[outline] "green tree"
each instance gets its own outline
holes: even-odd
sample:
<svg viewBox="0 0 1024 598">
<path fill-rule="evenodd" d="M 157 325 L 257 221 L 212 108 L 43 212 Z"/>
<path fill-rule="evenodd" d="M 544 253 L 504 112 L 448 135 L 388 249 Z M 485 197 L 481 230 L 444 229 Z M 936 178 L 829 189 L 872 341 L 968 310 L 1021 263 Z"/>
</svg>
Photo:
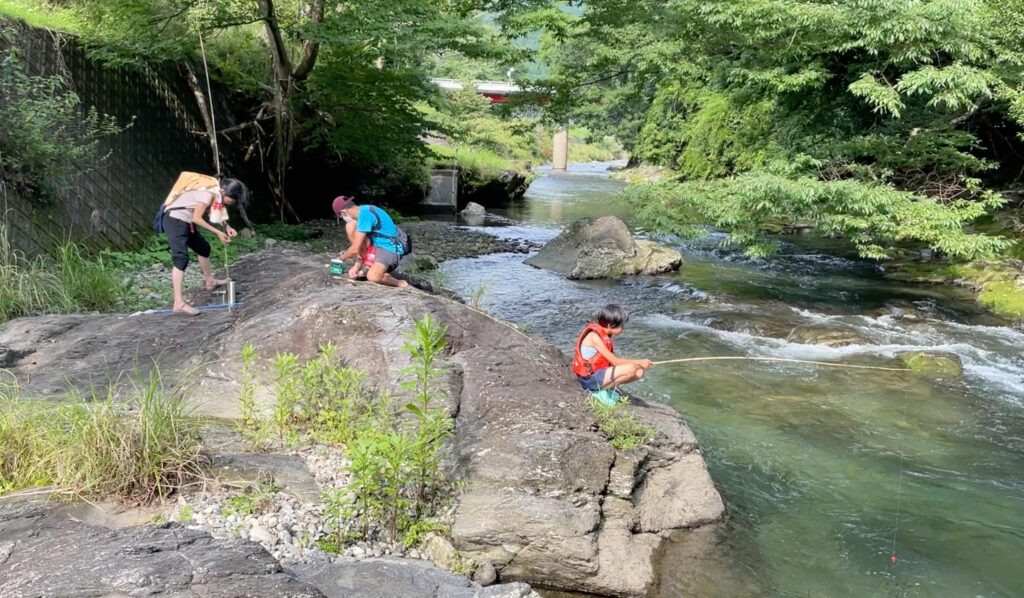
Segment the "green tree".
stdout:
<svg viewBox="0 0 1024 598">
<path fill-rule="evenodd" d="M 769 247 L 758 231 L 771 220 L 801 218 L 817 223 L 822 233 L 848 236 L 864 255 L 883 256 L 894 242 L 920 242 L 960 257 L 980 257 L 1004 245 L 1001 240 L 963 233 L 963 226 L 1001 201 L 984 186 L 1000 180 L 998 147 L 1019 148 L 1020 89 L 1021 5 L 985 1 L 907 0 L 828 3 L 788 0 L 729 0 L 711 3 L 696 0 L 620 2 L 589 0 L 582 14 L 550 32 L 545 54 L 552 63 L 553 110 L 619 136 L 638 159 L 678 169 L 681 181 L 631 195 L 645 213 L 664 225 L 683 226 L 709 221 L 732 232 L 731 240 L 761 253 Z"/>
<path fill-rule="evenodd" d="M 394 0 L 384 3 L 371 0 L 67 0 L 94 55 L 121 65 L 142 65 L 156 61 L 196 59 L 202 33 L 215 72 L 235 87 L 262 95 L 262 102 L 252 110 L 252 119 L 232 128 L 231 135 L 245 135 L 247 143 L 266 152 L 270 180 L 284 217 L 292 210 L 287 194 L 288 175 L 297 147 L 319 146 L 348 165 L 378 167 L 424 157 L 428 153 L 422 138 L 434 125 L 415 107 L 418 102 L 439 100 L 439 95 L 428 81 L 427 70 L 439 54 L 453 52 L 471 59 L 505 56 L 511 47 L 476 17 L 480 10 L 503 4 L 486 0 Z M 202 87 L 193 71 L 190 77 L 202 111 L 207 111 Z M 208 135 L 214 136 L 208 119 Z M 265 130 L 271 139 L 262 139 Z"/>
</svg>

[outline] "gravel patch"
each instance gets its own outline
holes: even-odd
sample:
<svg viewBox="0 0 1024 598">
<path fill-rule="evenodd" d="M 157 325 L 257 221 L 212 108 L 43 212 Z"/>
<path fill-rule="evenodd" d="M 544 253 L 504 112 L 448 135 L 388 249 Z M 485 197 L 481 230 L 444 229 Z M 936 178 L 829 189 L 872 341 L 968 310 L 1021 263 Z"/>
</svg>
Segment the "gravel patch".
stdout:
<svg viewBox="0 0 1024 598">
<path fill-rule="evenodd" d="M 360 542 L 347 547 L 339 554 L 323 552 L 318 543 L 329 538 L 330 532 L 325 521 L 325 506 L 322 501 L 304 501 L 280 487 L 268 484 L 245 490 L 224 487 L 179 495 L 177 503 L 165 513 L 167 519 L 180 522 L 190 528 L 205 531 L 215 538 L 251 540 L 260 544 L 284 566 L 343 558 L 373 558 L 391 555 L 417 559 L 426 558 L 416 549 L 407 550 L 400 543 Z M 300 456 L 322 492 L 344 491 L 350 480 L 348 470 L 350 463 L 341 448 L 318 445 L 297 450 L 293 454 Z"/>
</svg>

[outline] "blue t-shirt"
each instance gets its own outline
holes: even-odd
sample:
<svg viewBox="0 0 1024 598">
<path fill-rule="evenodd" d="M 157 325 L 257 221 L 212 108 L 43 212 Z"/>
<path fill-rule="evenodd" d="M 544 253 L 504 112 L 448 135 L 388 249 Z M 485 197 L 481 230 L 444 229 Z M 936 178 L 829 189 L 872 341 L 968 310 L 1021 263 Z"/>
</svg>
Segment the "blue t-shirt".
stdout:
<svg viewBox="0 0 1024 598">
<path fill-rule="evenodd" d="M 399 250 L 394 240 L 398 233 L 397 227 L 389 215 L 382 209 L 367 205 L 359 206 L 359 213 L 357 221 L 356 231 L 366 233 L 370 238 L 372 244 L 376 247 L 398 254 Z"/>
</svg>

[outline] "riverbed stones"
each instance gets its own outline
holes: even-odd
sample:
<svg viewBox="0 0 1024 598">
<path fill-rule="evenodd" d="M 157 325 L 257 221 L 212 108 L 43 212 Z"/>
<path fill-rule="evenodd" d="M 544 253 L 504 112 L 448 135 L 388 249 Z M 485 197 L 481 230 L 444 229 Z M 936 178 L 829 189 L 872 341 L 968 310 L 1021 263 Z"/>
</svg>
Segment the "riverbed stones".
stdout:
<svg viewBox="0 0 1024 598">
<path fill-rule="evenodd" d="M 708 472 L 695 465 L 702 459 L 682 418 L 671 410 L 638 402 L 628 406 L 629 412 L 655 429 L 627 496 L 628 480 L 619 480 L 614 491 L 639 510 L 630 513 L 605 513 L 602 505 L 610 496 L 609 479 L 618 454 L 602 432 L 568 369 L 565 356 L 554 347 L 454 301 L 413 290 L 334 281 L 327 272 L 320 255 L 280 250 L 246 255 L 232 266 L 232 278 L 248 298 L 241 309 L 204 312 L 198 319 L 167 316 L 49 316 L 16 320 L 0 326 L 0 343 L 23 352 L 13 367 L 27 398 L 51 387 L 105 385 L 138 359 L 159 364 L 165 384 L 188 379 L 199 413 L 238 418 L 239 372 L 234 366 L 243 346 L 251 344 L 261 356 L 289 351 L 307 359 L 322 343 L 335 342 L 339 360 L 368 374 L 368 383 L 401 399 L 404 391 L 395 382 L 411 361 L 403 346 L 413 322 L 427 314 L 447 327 L 449 376 L 456 425 L 447 470 L 463 483 L 452 517 L 451 541 L 463 560 L 492 563 L 502 581 L 534 581 L 551 588 L 620 596 L 643 596 L 653 578 L 655 548 L 666 533 L 725 515 Z M 627 557 L 630 571 L 627 577 L 618 561 Z M 269 380 L 274 373 L 268 368 L 256 372 Z M 262 409 L 269 397 L 256 397 Z M 194 359 L 210 365 L 196 369 Z"/>
<path fill-rule="evenodd" d="M 459 556 L 457 551 L 448 539 L 433 532 L 426 535 L 419 549 L 425 557 L 439 566 L 447 570 L 453 570 L 457 568 L 459 564 Z"/>
<path fill-rule="evenodd" d="M 682 255 L 678 252 L 645 240 L 635 241 L 625 224 L 613 215 L 595 219 L 585 218 L 573 223 L 547 244 L 535 255 L 525 261 L 528 265 L 557 272 L 573 279 L 617 278 L 632 275 L 653 275 L 677 270 L 682 265 Z"/>
<path fill-rule="evenodd" d="M 497 572 L 493 564 L 489 561 L 483 561 L 474 571 L 471 577 L 472 581 L 484 587 L 494 584 L 497 580 Z"/>
</svg>

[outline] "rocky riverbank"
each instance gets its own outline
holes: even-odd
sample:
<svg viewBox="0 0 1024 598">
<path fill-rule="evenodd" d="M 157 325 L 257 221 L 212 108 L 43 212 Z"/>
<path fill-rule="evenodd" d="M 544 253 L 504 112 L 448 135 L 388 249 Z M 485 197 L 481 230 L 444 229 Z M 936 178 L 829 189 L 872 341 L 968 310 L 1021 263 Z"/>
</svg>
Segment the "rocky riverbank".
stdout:
<svg viewBox="0 0 1024 598">
<path fill-rule="evenodd" d="M 410 362 L 402 346 L 413 321 L 427 314 L 447 327 L 447 401 L 455 426 L 448 468 L 463 488 L 451 513 L 450 537 L 436 543 L 437 554 L 423 544 L 405 556 L 430 556 L 436 563 L 446 551 L 462 571 L 474 571 L 482 581 L 525 581 L 551 588 L 620 596 L 641 596 L 653 585 L 656 555 L 665 537 L 720 520 L 725 509 L 700 455 L 695 438 L 677 414 L 665 407 L 636 401 L 627 411 L 656 432 L 645 445 L 619 452 L 601 430 L 558 350 L 462 304 L 410 288 L 401 290 L 331 279 L 320 255 L 278 249 L 247 255 L 231 268 L 243 306 L 232 311 L 210 311 L 195 319 L 172 315 L 83 315 L 24 318 L 0 326 L 6 364 L 18 377 L 26 397 L 60 394 L 67 384 L 104 386 L 133 364 L 159 363 L 165 381 L 186 383 L 193 389 L 198 413 L 223 418 L 238 418 L 241 383 L 237 359 L 246 344 L 264 355 L 288 351 L 308 358 L 322 343 L 333 342 L 346 365 L 366 372 L 376 388 L 402 397 L 397 381 Z M 323 488 L 345 484 L 344 476 L 325 477 L 322 470 L 344 469 L 344 456 L 226 454 L 222 447 L 215 478 L 229 482 L 231 470 L 250 488 L 263 471 L 273 485 L 262 490 L 263 510 L 242 516 L 231 493 L 188 496 L 168 516 L 182 523 L 185 504 L 192 517 L 187 525 L 201 526 L 227 541 L 252 548 L 258 542 L 317 579 L 343 579 L 323 567 L 346 565 L 352 557 L 401 552 L 393 545 L 340 546 L 340 555 L 319 560 L 316 498 Z M 55 552 L 39 560 L 38 567 L 60 568 Z M 0 564 L 0 578 L 11 571 Z"/>
</svg>

